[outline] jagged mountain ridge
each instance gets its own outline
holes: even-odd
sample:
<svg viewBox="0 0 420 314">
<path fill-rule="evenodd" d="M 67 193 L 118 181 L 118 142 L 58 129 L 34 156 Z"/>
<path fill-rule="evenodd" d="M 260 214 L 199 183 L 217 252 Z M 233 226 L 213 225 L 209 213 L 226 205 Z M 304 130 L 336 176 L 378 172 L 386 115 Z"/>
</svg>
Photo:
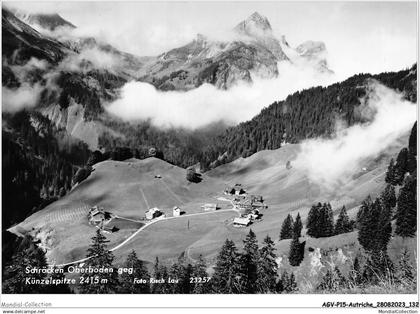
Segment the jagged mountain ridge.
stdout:
<svg viewBox="0 0 420 314">
<path fill-rule="evenodd" d="M 205 83 L 209 83 L 226 90 L 240 81 L 252 82 L 252 75 L 264 78 L 272 78 L 278 75 L 277 63 L 292 61 L 284 51 L 280 42 L 273 34 L 270 23 L 267 18 L 262 16 L 256 12 L 236 26 L 232 32 L 234 36 L 232 40 L 217 41 L 200 34 L 191 42 L 179 48 L 175 48 L 155 57 L 138 57 L 121 51 L 108 44 L 91 37 L 80 38 L 62 35 L 51 37 L 52 31 L 59 27 L 75 28 L 75 26 L 58 15 L 30 14 L 17 11 L 17 15 L 32 26 L 37 26 L 37 30 L 32 28 L 7 9 L 3 8 L 4 24 L 11 23 L 11 43 L 16 35 L 17 31 L 13 27 L 23 31 L 25 36 L 32 35 L 40 40 L 44 41 L 50 45 L 41 43 L 36 47 L 34 39 L 27 41 L 31 47 L 35 47 L 40 51 L 31 55 L 55 63 L 71 53 L 80 53 L 84 50 L 95 50 L 108 54 L 118 61 L 112 70 L 117 74 L 127 79 L 138 79 L 152 84 L 160 90 L 188 90 L 193 89 Z M 315 49 L 310 50 L 306 49 L 305 54 L 293 52 L 304 59 L 313 58 L 320 53 Z M 20 50 L 21 44 L 6 45 L 6 50 L 10 50 L 9 54 Z M 318 68 L 322 71 L 328 69 L 325 58 Z M 93 68 L 92 63 L 81 60 L 80 64 Z M 22 58 L 22 62 L 28 61 L 30 52 L 27 58 Z M 288 44 L 287 49 L 295 51 Z M 321 43 L 324 52 L 326 46 Z M 51 53 L 55 54 L 49 57 Z"/>
<path fill-rule="evenodd" d="M 51 120 L 58 129 L 64 129 L 71 135 L 86 142 L 93 149 L 97 148 L 98 137 L 104 128 L 99 122 L 95 121 L 103 111 L 102 102 L 114 98 L 116 92 L 124 83 L 135 78 L 134 73 L 143 63 L 135 56 L 122 52 L 110 45 L 100 42 L 93 38 L 68 38 L 61 40 L 33 28 L 17 18 L 8 8 L 2 7 L 3 50 L 2 57 L 2 85 L 13 91 L 23 85 L 37 85 L 42 89 L 36 109 Z M 100 57 L 104 55 L 113 60 L 115 64 L 102 68 L 97 66 L 95 55 Z"/>
<path fill-rule="evenodd" d="M 52 32 L 55 28 L 65 26 L 71 29 L 76 27 L 73 24 L 63 19 L 57 14 L 36 14 L 32 15 L 18 11 L 19 15 L 15 15 L 13 10 L 3 7 L 2 12 L 3 46 L 3 65 L 5 60 L 10 65 L 19 64 L 23 64 L 28 61 L 33 57 L 40 60 L 44 60 L 55 66 L 66 57 L 70 58 L 76 57 L 70 60 L 65 60 L 67 63 L 76 61 L 73 59 L 79 60 L 78 68 L 82 67 L 82 71 L 98 70 L 98 66 L 93 64 L 92 60 L 86 57 L 82 52 L 93 51 L 105 54 L 116 60 L 106 69 L 113 71 L 117 75 L 123 76 L 127 79 L 135 79 L 135 74 L 143 64 L 141 58 L 125 52 L 120 51 L 111 45 L 98 40 L 92 37 L 75 37 L 70 34 L 56 34 Z M 41 21 L 38 25 L 35 21 Z M 100 54 L 97 58 L 103 57 Z"/>
<path fill-rule="evenodd" d="M 46 61 L 48 65 L 46 69 L 36 69 L 27 75 L 29 84 L 41 84 L 44 89 L 37 108 L 59 128 L 64 128 L 75 137 L 88 143 L 92 149 L 97 148 L 98 138 L 105 129 L 115 134 L 108 128 L 104 128 L 99 120 L 104 113 L 102 103 L 117 96 L 119 89 L 128 81 L 138 79 L 151 83 L 161 90 L 186 90 L 193 89 L 204 83 L 209 83 L 221 88 L 228 88 L 240 81 L 252 81 L 251 73 L 258 73 L 259 77 L 272 78 L 278 75 L 277 61 L 290 62 L 282 49 L 279 41 L 273 36 L 271 26 L 267 19 L 256 13 L 237 25 L 233 32 L 238 36 L 232 41 L 215 41 L 201 35 L 185 46 L 173 49 L 156 57 L 139 57 L 123 52 L 108 44 L 91 37 L 64 36 L 61 32 L 55 33 L 51 31 L 55 24 L 46 31 L 40 27 L 38 31 L 19 19 L 8 8 L 3 7 L 3 85 L 14 89 L 21 85 L 22 75 L 16 75 L 14 65 L 23 65 L 33 58 Z M 106 64 L 106 68 L 98 68 L 94 61 L 105 56 L 117 61 L 112 65 Z M 51 79 L 54 84 L 52 88 L 46 85 Z M 89 55 L 93 55 L 93 59 L 89 59 Z"/>
<path fill-rule="evenodd" d="M 2 8 L 2 55 L 3 63 L 6 61 L 11 64 L 23 64 L 33 57 L 41 60 L 45 60 L 53 64 L 57 64 L 70 51 L 62 43 L 42 35 L 31 27 L 19 19 L 12 13 L 9 10 Z"/>
<path fill-rule="evenodd" d="M 187 90 L 195 88 L 204 83 L 209 83 L 223 89 L 228 89 L 240 81 L 252 82 L 252 75 L 263 78 L 275 78 L 278 74 L 277 62 L 293 62 L 284 50 L 280 42 L 274 35 L 270 23 L 267 18 L 256 12 L 240 23 L 232 31 L 233 39 L 227 40 L 212 40 L 199 33 L 194 40 L 184 46 L 170 50 L 149 61 L 140 71 L 140 80 L 148 82 L 161 90 Z M 316 65 L 315 68 L 321 72 L 331 72 L 328 68 L 324 54 L 326 50 L 324 42 L 313 46 L 307 46 L 304 54 L 287 45 L 287 49 L 294 52 L 295 58 L 307 60 L 316 58 L 316 62 L 308 62 L 308 66 Z M 282 41 L 286 42 L 283 35 Z"/>
<path fill-rule="evenodd" d="M 38 27 L 52 31 L 53 31 L 60 27 L 76 28 L 76 26 L 71 23 L 63 18 L 57 13 L 47 14 L 37 13 L 33 14 L 29 14 L 25 12 L 15 9 L 11 9 L 15 16 L 22 20 L 24 22 L 36 28 Z"/>
</svg>

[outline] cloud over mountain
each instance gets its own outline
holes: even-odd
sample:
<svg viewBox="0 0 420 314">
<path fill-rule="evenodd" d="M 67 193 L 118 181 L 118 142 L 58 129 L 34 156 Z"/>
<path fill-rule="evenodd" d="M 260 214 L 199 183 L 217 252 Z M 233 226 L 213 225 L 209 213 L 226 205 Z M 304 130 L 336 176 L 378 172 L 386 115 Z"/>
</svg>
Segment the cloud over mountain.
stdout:
<svg viewBox="0 0 420 314">
<path fill-rule="evenodd" d="M 402 95 L 372 80 L 367 94 L 359 108 L 361 113 L 369 121 L 363 124 L 357 124 L 347 128 L 337 128 L 336 135 L 329 139 L 310 139 L 302 142 L 301 151 L 294 162 L 294 166 L 307 172 L 310 179 L 328 189 L 333 189 L 340 185 L 351 182 L 352 175 L 361 170 L 366 159 L 375 157 L 404 134 L 410 130 L 416 119 L 416 105 L 403 99 Z"/>
<path fill-rule="evenodd" d="M 158 90 L 153 86 L 147 83 L 131 81 L 122 88 L 118 99 L 106 105 L 106 109 L 111 113 L 126 120 L 150 120 L 155 125 L 161 127 L 181 127 L 195 129 L 221 120 L 232 124 L 247 120 L 259 113 L 261 109 L 275 101 L 283 99 L 291 93 L 316 85 L 328 85 L 336 79 L 329 74 L 320 73 L 310 68 L 296 66 L 289 63 L 278 63 L 279 75 L 276 79 L 253 79 L 253 83 L 239 82 L 228 90 L 221 90 L 210 84 L 204 84 L 194 90 L 186 91 L 169 91 L 163 92 Z"/>
</svg>

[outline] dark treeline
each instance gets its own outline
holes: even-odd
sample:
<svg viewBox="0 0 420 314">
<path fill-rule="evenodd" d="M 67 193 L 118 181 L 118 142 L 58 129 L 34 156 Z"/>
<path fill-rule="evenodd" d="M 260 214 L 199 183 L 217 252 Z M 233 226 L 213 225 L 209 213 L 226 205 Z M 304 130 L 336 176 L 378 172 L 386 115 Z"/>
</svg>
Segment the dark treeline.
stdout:
<svg viewBox="0 0 420 314">
<path fill-rule="evenodd" d="M 107 241 L 102 232 L 98 229 L 88 250 L 88 259 L 83 267 L 112 269 L 113 271 L 101 272 L 94 275 L 87 273 L 81 275 L 83 282 L 79 281 L 74 285 L 63 284 L 53 285 L 25 284 L 25 277 L 29 276 L 35 279 L 65 279 L 65 273 L 51 274 L 25 274 L 25 267 L 43 268 L 47 266 L 44 252 L 28 236 L 17 242 L 17 251 L 13 255 L 10 262 L 5 266 L 3 284 L 3 293 L 68 293 L 101 294 L 120 293 L 131 294 L 242 294 L 287 293 L 299 293 L 299 287 L 293 268 L 287 271 L 278 267 L 274 244 L 269 236 L 265 237 L 260 247 L 254 232 L 250 230 L 243 242 L 243 250 L 239 251 L 234 242 L 227 239 L 219 251 L 212 271 L 208 272 L 209 266 L 201 256 L 195 261 L 191 261 L 181 254 L 177 260 L 169 264 L 162 264 L 157 257 L 151 271 L 137 256 L 135 251 L 130 252 L 123 264 L 118 266 L 126 269 L 133 268 L 132 272 L 119 273 L 114 265 L 114 254 L 107 249 Z M 361 242 L 365 255 L 356 254 L 350 269 L 345 276 L 337 266 L 328 267 L 319 275 L 319 281 L 314 287 L 314 291 L 331 292 L 360 291 L 386 281 L 394 285 L 400 285 L 408 289 L 415 287 L 416 281 L 415 271 L 407 250 L 402 251 L 397 265 L 392 262 L 384 249 L 389 238 L 385 241 Z M 303 258 L 304 246 L 299 248 L 300 262 L 294 265 L 294 242 L 298 234 L 294 232 L 294 237 L 290 247 L 289 260 L 291 266 L 298 266 Z M 379 235 L 375 239 L 382 239 Z"/>
<path fill-rule="evenodd" d="M 10 116 L 3 114 L 2 146 L 2 169 L 3 173 L 2 182 L 2 214 L 3 228 L 7 228 L 13 224 L 21 221 L 33 212 L 64 195 L 71 189 L 73 176 L 78 167 L 85 164 L 89 156 L 90 152 L 85 144 L 69 139 L 66 135 L 55 128 L 48 119 L 35 112 L 22 111 Z"/>
<path fill-rule="evenodd" d="M 261 113 L 249 121 L 227 130 L 221 140 L 223 150 L 215 150 L 208 153 L 214 162 L 216 158 L 227 151 L 226 162 L 231 161 L 241 156 L 245 157 L 263 149 L 276 149 L 281 147 L 283 141 L 295 143 L 308 138 L 330 136 L 335 130 L 335 123 L 338 117 L 349 126 L 365 121 L 356 108 L 360 105 L 360 98 L 366 95 L 366 84 L 370 78 L 374 79 L 393 89 L 403 92 L 410 101 L 415 102 L 417 98 L 416 86 L 417 64 L 410 69 L 397 72 L 382 73 L 377 75 L 363 74 L 356 75 L 342 82 L 325 87 L 315 87 L 297 92 L 289 96 L 283 101 L 276 102 L 261 111 Z"/>
<path fill-rule="evenodd" d="M 199 131 L 194 131 L 176 129 L 164 130 L 152 126 L 150 122 L 141 122 L 133 124 L 107 119 L 103 121 L 106 125 L 124 135 L 124 137 L 115 137 L 110 134 L 104 134 L 98 143 L 109 152 L 117 146 L 140 149 L 153 146 L 162 151 L 166 160 L 178 166 L 187 167 L 197 163 L 205 170 L 233 160 L 239 157 L 246 157 L 260 150 L 280 148 L 283 142 L 296 143 L 304 139 L 318 137 L 327 137 L 334 133 L 337 117 L 349 126 L 366 121 L 357 108 L 360 104 L 360 99 L 367 94 L 366 86 L 370 78 L 374 79 L 387 86 L 403 93 L 408 100 L 415 102 L 417 98 L 416 85 L 417 64 L 410 69 L 397 72 L 387 72 L 376 75 L 364 74 L 358 74 L 342 82 L 325 87 L 315 87 L 300 91 L 288 96 L 284 101 L 275 102 L 264 109 L 250 121 L 244 122 L 234 127 L 226 128 L 220 125 Z"/>
<path fill-rule="evenodd" d="M 104 110 L 101 104 L 101 100 L 110 100 L 113 96 L 112 91 L 126 83 L 126 79 L 105 70 L 97 71 L 99 70 L 87 70 L 82 73 L 76 72 L 66 72 L 62 71 L 57 75 L 56 84 L 62 89 L 58 97 L 58 103 L 61 108 L 66 108 L 69 106 L 71 97 L 76 103 L 84 105 L 84 119 L 87 120 L 97 119 Z M 91 80 L 97 82 L 98 88 L 92 88 L 87 82 Z M 89 65 L 84 66 L 89 69 Z M 51 104 L 51 101 L 46 102 Z"/>
<path fill-rule="evenodd" d="M 317 238 L 324 237 L 328 237 L 336 235 L 353 231 L 355 222 L 349 218 L 345 206 L 342 207 L 336 222 L 334 222 L 333 211 L 331 206 L 328 202 L 323 204 L 319 203 L 312 206 L 309 212 L 306 224 L 307 230 L 307 234 L 312 237 Z"/>
<path fill-rule="evenodd" d="M 173 128 L 164 130 L 154 126 L 148 121 L 134 123 L 124 122 L 120 120 L 104 118 L 102 121 L 105 125 L 118 132 L 124 135 L 124 137 L 115 137 L 105 131 L 99 138 L 98 145 L 107 152 L 111 152 L 117 149 L 127 149 L 131 151 L 133 157 L 140 158 L 144 158 L 149 157 L 148 151 L 151 147 L 155 147 L 161 154 L 161 158 L 173 164 L 186 168 L 207 159 L 206 152 L 210 150 L 210 146 L 219 145 L 215 139 L 220 137 L 226 128 L 225 124 L 221 122 L 202 129 L 193 131 L 179 128 Z"/>
<path fill-rule="evenodd" d="M 66 284 L 55 287 L 40 285 L 25 285 L 25 270 L 26 266 L 43 268 L 47 266 L 44 253 L 29 236 L 21 240 L 17 250 L 13 255 L 10 262 L 5 267 L 3 282 L 3 293 L 93 293 L 97 294 L 118 293 L 151 293 L 155 294 L 166 293 L 174 294 L 178 293 L 189 294 L 224 293 L 289 293 L 298 290 L 294 275 L 285 271 L 278 275 L 274 242 L 267 236 L 259 248 L 255 233 L 251 230 L 244 241 L 243 249 L 240 253 L 232 241 L 226 240 L 219 252 L 217 257 L 213 275 L 209 276 L 206 262 L 201 256 L 194 262 L 187 260 L 183 254 L 174 262 L 170 265 L 162 264 L 157 257 L 151 273 L 147 268 L 144 262 L 138 259 L 134 250 L 130 253 L 122 267 L 133 268 L 133 273 L 126 273 L 118 274 L 117 270 L 113 263 L 114 259 L 113 253 L 107 250 L 107 240 L 98 229 L 88 250 L 87 261 L 83 267 L 103 267 L 114 271 L 94 274 L 97 282 L 92 282 L 92 274 L 82 274 L 84 282 L 71 286 Z M 38 279 L 52 278 L 51 275 L 41 273 L 29 276 Z M 156 282 L 150 282 L 150 278 L 155 278 Z M 57 278 L 65 275 L 53 275 Z"/>
<path fill-rule="evenodd" d="M 13 242 L 16 246 L 14 249 L 14 253 L 7 262 L 7 264 L 3 264 L 2 276 L 2 292 L 12 294 L 37 294 L 41 293 L 62 294 L 71 293 L 72 289 L 67 284 L 59 285 L 27 284 L 25 279 L 29 277 L 36 280 L 49 279 L 60 279 L 64 278 L 64 274 L 60 273 L 50 274 L 41 273 L 29 274 L 26 273 L 26 268 L 35 268 L 40 269 L 48 267 L 44 251 L 40 248 L 29 235 L 28 235 L 23 238 L 17 239 Z"/>
</svg>

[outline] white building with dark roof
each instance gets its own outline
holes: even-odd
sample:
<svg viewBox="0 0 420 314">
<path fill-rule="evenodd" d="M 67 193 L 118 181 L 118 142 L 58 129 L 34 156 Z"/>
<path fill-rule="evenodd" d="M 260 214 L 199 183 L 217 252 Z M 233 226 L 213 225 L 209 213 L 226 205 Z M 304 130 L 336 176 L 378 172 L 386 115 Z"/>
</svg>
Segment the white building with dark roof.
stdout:
<svg viewBox="0 0 420 314">
<path fill-rule="evenodd" d="M 175 217 L 179 217 L 181 214 L 181 210 L 178 206 L 174 206 L 176 207 L 173 207 L 173 216 Z"/>
</svg>

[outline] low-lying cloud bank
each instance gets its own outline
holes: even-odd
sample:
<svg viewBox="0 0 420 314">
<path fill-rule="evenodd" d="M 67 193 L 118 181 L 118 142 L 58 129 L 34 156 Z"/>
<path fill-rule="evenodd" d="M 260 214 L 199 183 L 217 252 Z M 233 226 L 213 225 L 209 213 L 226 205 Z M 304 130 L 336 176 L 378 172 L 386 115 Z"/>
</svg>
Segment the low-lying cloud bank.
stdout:
<svg viewBox="0 0 420 314">
<path fill-rule="evenodd" d="M 227 90 L 221 90 L 209 84 L 205 84 L 191 91 L 171 91 L 163 92 L 158 90 L 150 84 L 141 82 L 129 82 L 121 88 L 120 98 L 105 107 L 111 113 L 126 120 L 150 120 L 157 127 L 182 127 L 190 129 L 200 128 L 214 122 L 223 121 L 233 124 L 248 120 L 256 115 L 265 107 L 276 101 L 281 100 L 293 92 L 314 86 L 332 84 L 336 79 L 332 74 L 321 74 L 312 69 L 298 66 L 284 62 L 278 64 L 279 74 L 278 78 L 266 80 L 255 78 L 252 84 L 242 82 Z"/>
<path fill-rule="evenodd" d="M 34 107 L 37 103 L 43 89 L 39 84 L 31 85 L 25 83 L 16 89 L 11 89 L 6 87 L 2 87 L 2 112 L 14 113 L 19 111 L 25 108 L 30 108 Z"/>
<path fill-rule="evenodd" d="M 26 63 L 22 65 L 9 65 L 6 63 L 2 66 L 9 66 L 11 70 L 21 85 L 19 88 L 14 88 L 2 87 L 2 111 L 12 113 L 25 109 L 30 109 L 36 106 L 40 98 L 41 93 L 44 89 L 51 90 L 60 91 L 60 88 L 56 85 L 56 80 L 61 71 L 80 73 L 84 73 L 94 69 L 113 71 L 120 66 L 121 62 L 115 55 L 94 47 L 81 50 L 79 53 L 70 53 L 55 67 L 51 66 L 48 62 L 33 57 Z M 36 72 L 43 77 L 36 83 L 31 82 L 31 74 Z"/>
<path fill-rule="evenodd" d="M 301 151 L 293 163 L 296 168 L 306 171 L 310 180 L 321 185 L 329 191 L 351 181 L 351 177 L 365 166 L 361 163 L 368 158 L 374 158 L 400 137 L 410 130 L 416 119 L 416 105 L 403 99 L 402 95 L 376 82 L 371 82 L 368 95 L 362 102 L 362 114 L 366 114 L 369 119 L 373 113 L 372 121 L 362 124 L 355 125 L 345 129 L 340 129 L 332 139 L 313 139 L 305 141 L 301 144 Z"/>
</svg>

